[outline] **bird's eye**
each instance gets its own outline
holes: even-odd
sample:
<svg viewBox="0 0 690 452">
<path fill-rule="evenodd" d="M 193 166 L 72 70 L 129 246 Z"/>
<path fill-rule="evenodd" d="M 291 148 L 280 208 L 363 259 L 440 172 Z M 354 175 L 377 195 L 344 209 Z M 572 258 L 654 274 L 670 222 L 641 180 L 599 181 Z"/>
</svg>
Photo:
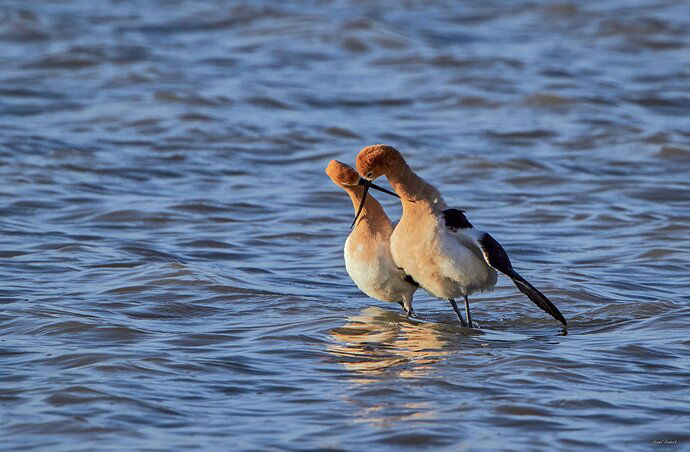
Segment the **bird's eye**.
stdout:
<svg viewBox="0 0 690 452">
<path fill-rule="evenodd" d="M 366 174 L 367 179 L 368 178 L 372 178 L 373 176 L 373 172 L 370 172 Z"/>
</svg>

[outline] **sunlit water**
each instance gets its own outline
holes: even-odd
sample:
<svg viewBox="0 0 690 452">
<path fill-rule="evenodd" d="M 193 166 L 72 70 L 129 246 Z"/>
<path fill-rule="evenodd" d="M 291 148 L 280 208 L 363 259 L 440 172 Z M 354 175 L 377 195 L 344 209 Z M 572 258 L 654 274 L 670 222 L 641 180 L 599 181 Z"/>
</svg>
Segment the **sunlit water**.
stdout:
<svg viewBox="0 0 690 452">
<path fill-rule="evenodd" d="M 690 12 L 686 1 L 525 2 L 272 1 L 234 2 L 210 1 L 26 1 L 0 3 L 0 433 L 2 449 L 44 448 L 52 451 L 113 448 L 339 449 L 416 448 L 544 450 L 550 449 L 635 450 L 658 447 L 653 440 L 675 440 L 675 449 L 690 447 L 690 246 Z M 371 300 L 357 290 L 343 269 L 342 248 L 353 214 L 349 199 L 322 172 L 332 157 L 351 163 L 358 149 L 377 142 L 397 146 L 415 170 L 440 188 L 449 204 L 467 210 L 471 222 L 495 236 L 510 253 L 517 269 L 551 298 L 569 320 L 568 334 L 502 278 L 495 292 L 474 296 L 473 314 L 482 330 L 461 329 L 449 305 L 418 292 L 415 307 L 424 321 L 406 320 L 399 307 Z M 395 200 L 378 196 L 394 218 L 401 213 Z"/>
</svg>

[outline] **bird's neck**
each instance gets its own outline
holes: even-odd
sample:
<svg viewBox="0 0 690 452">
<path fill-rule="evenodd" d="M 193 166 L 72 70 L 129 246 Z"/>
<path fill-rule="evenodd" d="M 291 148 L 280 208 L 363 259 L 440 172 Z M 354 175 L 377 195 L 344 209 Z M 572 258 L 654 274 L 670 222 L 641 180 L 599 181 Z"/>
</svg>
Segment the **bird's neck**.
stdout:
<svg viewBox="0 0 690 452">
<path fill-rule="evenodd" d="M 390 227 L 390 220 L 383 209 L 380 203 L 369 192 L 364 203 L 360 216 L 355 225 L 354 229 L 357 230 L 363 227 L 374 230 L 380 230 L 386 227 Z M 364 190 L 363 186 L 358 185 L 356 186 L 348 186 L 345 188 L 351 199 L 355 212 L 359 209 L 360 200 Z"/>
<path fill-rule="evenodd" d="M 401 199 L 403 205 L 403 209 L 420 208 L 435 211 L 441 211 L 448 208 L 439 191 L 432 185 L 425 181 L 415 173 L 404 161 L 400 161 L 389 170 L 386 174 L 389 182 Z"/>
</svg>

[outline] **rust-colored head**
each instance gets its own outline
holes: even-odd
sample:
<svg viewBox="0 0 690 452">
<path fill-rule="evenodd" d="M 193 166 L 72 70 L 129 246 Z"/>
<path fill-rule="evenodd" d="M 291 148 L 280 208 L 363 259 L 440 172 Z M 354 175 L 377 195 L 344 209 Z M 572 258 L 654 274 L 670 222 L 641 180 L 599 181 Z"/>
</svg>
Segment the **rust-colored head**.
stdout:
<svg viewBox="0 0 690 452">
<path fill-rule="evenodd" d="M 363 186 L 361 197 L 357 209 L 354 222 L 351 227 L 355 224 L 364 207 L 369 188 L 373 188 L 393 196 L 399 197 L 397 194 L 361 178 L 357 172 L 351 167 L 345 164 L 335 160 L 331 160 L 325 171 L 334 183 L 346 189 L 351 196 L 356 192 L 349 187 L 356 186 Z"/>
<path fill-rule="evenodd" d="M 326 173 L 336 185 L 342 186 L 353 185 L 358 185 L 360 180 L 359 174 L 350 166 L 336 160 L 331 160 L 325 171 Z"/>
<path fill-rule="evenodd" d="M 394 147 L 381 144 L 368 146 L 360 151 L 356 159 L 356 165 L 358 173 L 367 180 L 372 181 L 384 174 L 394 165 L 404 161 L 403 157 Z"/>
</svg>

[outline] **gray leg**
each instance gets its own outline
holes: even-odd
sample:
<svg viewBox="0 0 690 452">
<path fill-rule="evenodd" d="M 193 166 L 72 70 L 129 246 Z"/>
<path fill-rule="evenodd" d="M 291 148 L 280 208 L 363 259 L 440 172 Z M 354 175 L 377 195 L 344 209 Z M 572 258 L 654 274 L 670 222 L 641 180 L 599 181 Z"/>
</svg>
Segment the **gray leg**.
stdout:
<svg viewBox="0 0 690 452">
<path fill-rule="evenodd" d="M 408 306 L 407 303 L 405 303 L 401 301 L 402 302 L 398 302 L 398 303 L 405 311 L 408 318 L 410 317 L 414 317 L 415 314 L 413 310 L 411 305 Z"/>
<path fill-rule="evenodd" d="M 464 297 L 466 314 L 467 318 L 467 321 L 470 327 L 473 328 L 473 322 L 472 322 L 470 310 L 468 297 L 466 294 Z"/>
<path fill-rule="evenodd" d="M 454 299 L 449 299 L 449 301 L 451 304 L 461 323 L 463 327 L 466 327 L 467 325 L 463 318 L 461 313 Z"/>
<path fill-rule="evenodd" d="M 414 312 L 412 306 L 412 304 L 413 300 L 411 296 L 403 296 L 403 307 L 407 313 L 408 318 L 409 317 L 413 317 L 414 316 Z"/>
</svg>

